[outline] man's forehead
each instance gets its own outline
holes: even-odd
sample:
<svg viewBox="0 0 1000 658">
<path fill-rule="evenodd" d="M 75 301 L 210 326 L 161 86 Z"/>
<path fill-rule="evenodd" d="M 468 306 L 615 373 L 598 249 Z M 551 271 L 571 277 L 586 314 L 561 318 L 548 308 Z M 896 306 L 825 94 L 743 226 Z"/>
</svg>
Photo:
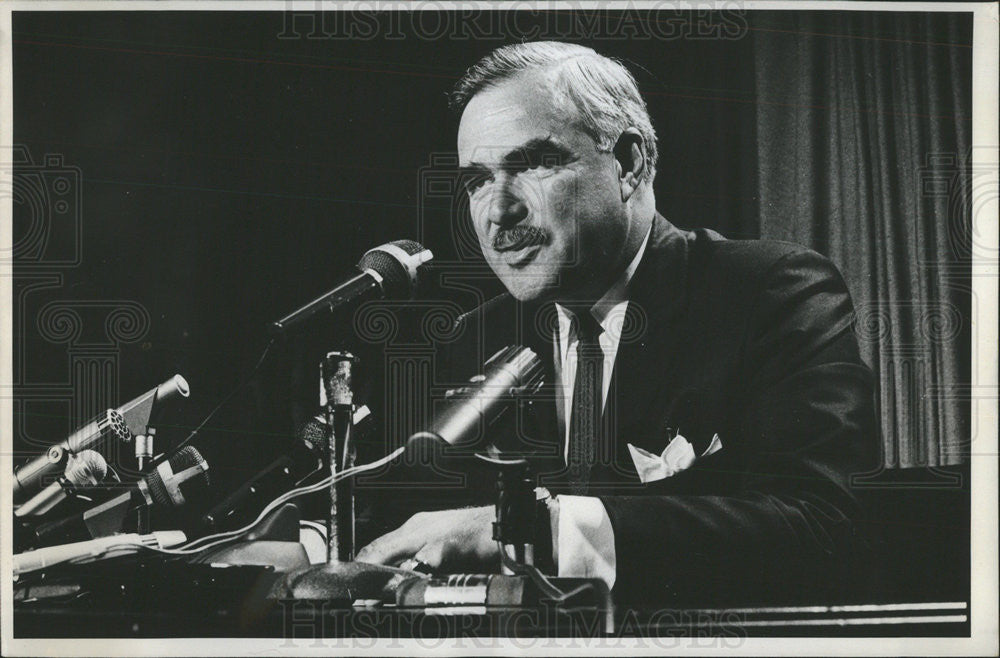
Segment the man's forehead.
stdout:
<svg viewBox="0 0 1000 658">
<path fill-rule="evenodd" d="M 531 139 L 538 130 L 534 129 L 537 122 L 537 117 L 532 116 L 524 106 L 514 101 L 498 104 L 475 103 L 478 97 L 473 99 L 463 114 L 458 133 L 458 146 L 460 157 L 478 161 L 499 160 L 508 151 Z"/>
<path fill-rule="evenodd" d="M 458 131 L 458 150 L 461 163 L 478 162 L 498 162 L 513 149 L 520 148 L 531 142 L 572 130 L 568 119 L 553 100 L 551 92 L 541 84 L 538 76 L 520 76 L 485 89 L 473 97 L 463 112 Z"/>
</svg>

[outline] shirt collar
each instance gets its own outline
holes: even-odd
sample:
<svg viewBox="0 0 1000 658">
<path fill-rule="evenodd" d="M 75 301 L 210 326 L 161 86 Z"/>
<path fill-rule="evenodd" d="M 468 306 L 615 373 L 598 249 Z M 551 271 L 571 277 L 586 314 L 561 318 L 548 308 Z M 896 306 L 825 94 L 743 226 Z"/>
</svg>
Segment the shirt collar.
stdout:
<svg viewBox="0 0 1000 658">
<path fill-rule="evenodd" d="M 590 309 L 592 316 L 606 329 L 605 324 L 614 310 L 622 304 L 627 302 L 627 293 L 628 287 L 644 255 L 652 230 L 652 226 L 650 226 L 636 254 L 622 274 L 608 290 Z M 572 312 L 557 302 L 556 306 L 560 319 L 560 326 L 568 326 Z"/>
</svg>

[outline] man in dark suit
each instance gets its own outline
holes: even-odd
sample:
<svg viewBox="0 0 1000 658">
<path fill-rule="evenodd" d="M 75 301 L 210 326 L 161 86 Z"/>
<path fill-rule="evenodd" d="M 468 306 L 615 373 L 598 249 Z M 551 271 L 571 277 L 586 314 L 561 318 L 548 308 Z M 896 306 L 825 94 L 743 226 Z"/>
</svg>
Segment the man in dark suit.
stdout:
<svg viewBox="0 0 1000 658">
<path fill-rule="evenodd" d="M 780 587 L 786 598 L 824 600 L 821 592 L 835 592 L 865 561 L 865 543 L 857 529 L 859 509 L 848 482 L 852 473 L 870 470 L 877 456 L 872 375 L 860 358 L 852 329 L 853 307 L 838 270 L 822 256 L 790 243 L 730 241 L 709 230 L 680 231 L 656 212 L 652 184 L 657 156 L 656 137 L 634 79 L 620 64 L 581 46 L 542 41 L 499 48 L 469 70 L 451 99 L 461 116 L 457 143 L 473 222 L 486 259 L 509 292 L 461 318 L 446 361 L 467 376 L 500 346 L 521 343 L 533 348 L 544 364 L 547 384 L 529 411 L 495 443 L 530 452 L 542 483 L 549 489 L 550 535 L 553 573 L 604 578 L 620 598 L 705 598 L 712 602 Z M 394 564 L 413 557 L 444 571 L 494 567 L 498 558 L 492 535 L 493 508 L 487 505 L 420 513 L 362 549 L 358 560 Z"/>
</svg>

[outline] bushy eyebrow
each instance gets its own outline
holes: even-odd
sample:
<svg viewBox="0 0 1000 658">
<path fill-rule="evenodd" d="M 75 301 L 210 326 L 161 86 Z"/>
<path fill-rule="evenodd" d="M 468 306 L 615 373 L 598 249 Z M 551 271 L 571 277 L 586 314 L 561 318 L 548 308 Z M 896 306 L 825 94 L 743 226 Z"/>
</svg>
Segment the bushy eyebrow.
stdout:
<svg viewBox="0 0 1000 658">
<path fill-rule="evenodd" d="M 536 161 L 546 157 L 552 157 L 552 164 L 562 164 L 572 159 L 572 153 L 570 149 L 554 140 L 551 136 L 533 138 L 521 145 L 512 149 L 501 158 L 501 166 L 505 168 L 522 165 L 528 162 Z M 467 165 L 459 167 L 459 171 L 463 173 L 478 173 L 491 170 L 489 166 L 477 161 L 472 161 Z"/>
</svg>

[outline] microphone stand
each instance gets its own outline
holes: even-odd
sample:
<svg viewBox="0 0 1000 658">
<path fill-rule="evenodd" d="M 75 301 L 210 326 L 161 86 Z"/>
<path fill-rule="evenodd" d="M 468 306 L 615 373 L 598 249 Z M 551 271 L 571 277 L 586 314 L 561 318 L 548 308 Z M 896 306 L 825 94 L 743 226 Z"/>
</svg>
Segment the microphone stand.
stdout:
<svg viewBox="0 0 1000 658">
<path fill-rule="evenodd" d="M 348 607 L 358 600 L 370 599 L 379 600 L 391 585 L 416 574 L 411 571 L 395 567 L 357 562 L 353 561 L 355 550 L 354 497 L 353 478 L 348 477 L 332 484 L 329 491 L 330 510 L 327 520 L 327 561 L 288 575 L 287 581 L 289 598 L 301 600 L 321 600 L 329 604 Z M 351 388 L 351 367 L 357 361 L 349 352 L 329 352 L 321 363 L 320 369 L 323 386 L 327 447 L 324 462 L 332 475 L 353 465 L 355 457 L 351 434 L 353 426 L 353 396 Z"/>
<path fill-rule="evenodd" d="M 326 401 L 325 407 L 326 423 L 325 429 L 327 449 L 324 453 L 326 465 L 332 476 L 354 465 L 354 448 L 351 438 L 354 416 L 351 368 L 357 359 L 348 352 L 333 351 L 327 354 L 320 366 Z M 331 484 L 329 493 L 330 511 L 327 520 L 327 563 L 352 561 L 354 557 L 355 547 L 355 526 L 353 478 L 347 477 Z"/>
<path fill-rule="evenodd" d="M 147 426 L 144 433 L 135 435 L 135 455 L 137 462 L 137 468 L 140 473 L 144 473 L 154 454 L 154 448 L 155 428 Z M 137 534 L 148 534 L 151 530 L 150 506 L 140 506 L 136 512 Z"/>
<path fill-rule="evenodd" d="M 178 373 L 164 382 L 118 408 L 129 430 L 134 436 L 134 450 L 138 473 L 143 474 L 148 470 L 154 459 L 155 453 L 154 443 L 156 432 L 154 425 L 158 419 L 162 419 L 167 400 L 190 396 L 188 382 Z M 147 534 L 152 531 L 149 507 L 142 507 L 137 511 L 136 521 L 138 534 Z"/>
</svg>

